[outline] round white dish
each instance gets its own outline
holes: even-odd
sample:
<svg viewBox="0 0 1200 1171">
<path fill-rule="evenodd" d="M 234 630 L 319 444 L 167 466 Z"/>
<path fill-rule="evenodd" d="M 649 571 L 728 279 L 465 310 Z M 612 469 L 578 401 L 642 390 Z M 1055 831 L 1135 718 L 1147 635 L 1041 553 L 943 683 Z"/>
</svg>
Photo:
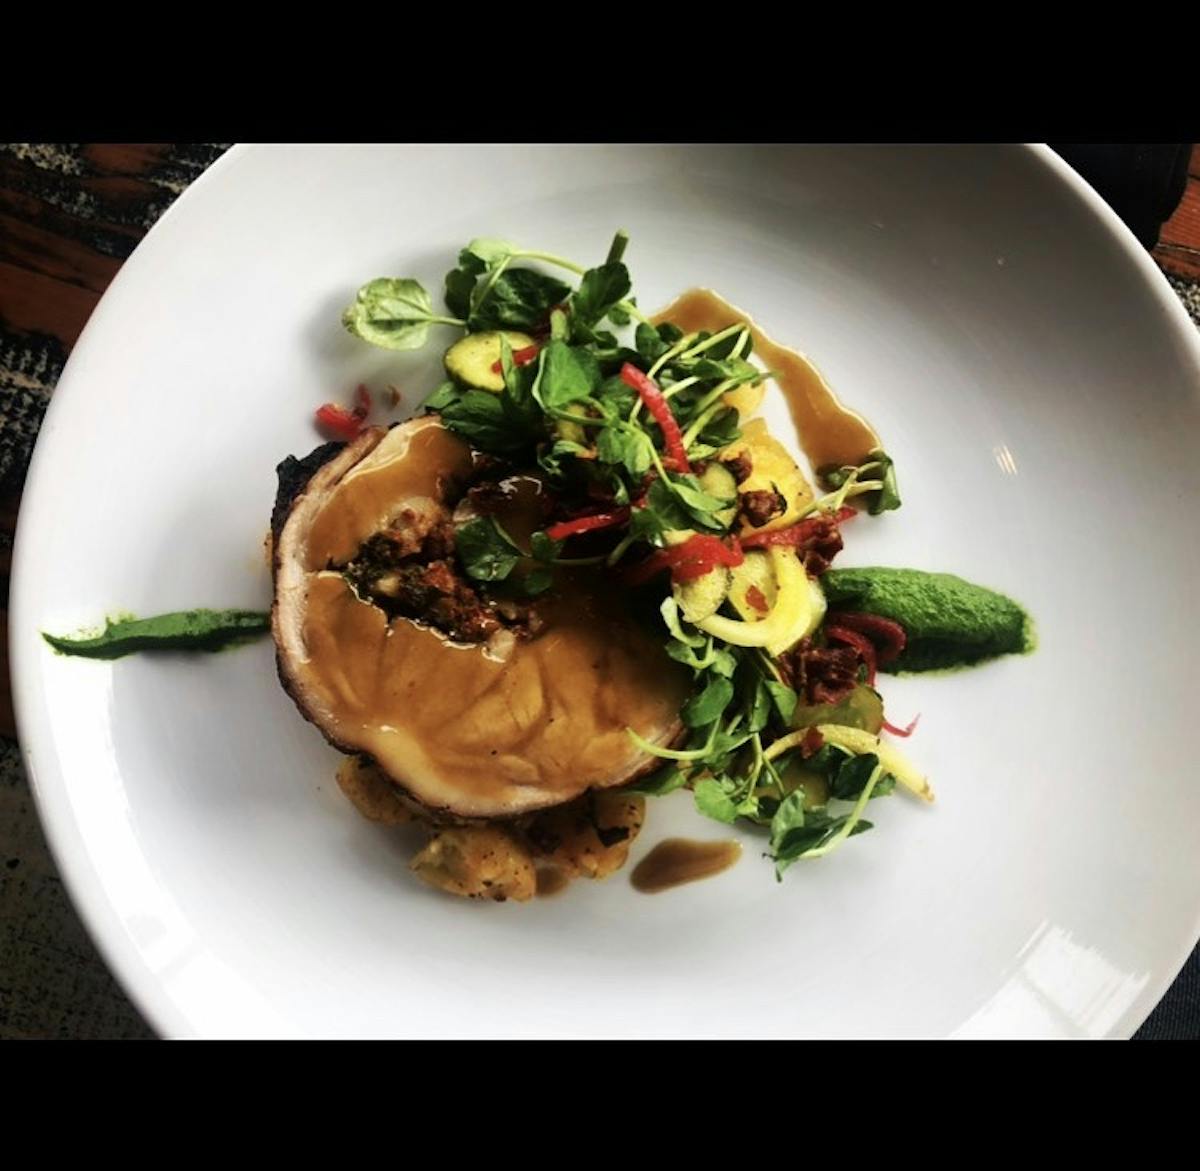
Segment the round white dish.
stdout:
<svg viewBox="0 0 1200 1171">
<path fill-rule="evenodd" d="M 341 146 L 235 147 L 188 191 L 140 244 L 96 310 L 54 395 L 29 473 L 16 545 L 10 637 L 21 742 L 52 848 L 73 898 L 108 963 L 155 1028 L 169 1036 L 459 1037 L 1129 1036 L 1165 991 L 1200 932 L 1200 801 L 1188 739 L 1200 630 L 1187 606 L 1200 571 L 1192 458 L 1200 433 L 1200 351 L 1193 328 L 1150 260 L 1104 204 L 1047 149 L 1016 147 Z M 373 350 L 344 333 L 338 314 L 361 282 L 378 275 L 415 275 L 436 293 L 460 246 L 475 235 L 502 236 L 585 261 L 600 260 L 615 227 L 628 228 L 635 290 L 648 308 L 703 283 L 750 312 L 771 336 L 806 351 L 844 399 L 872 420 L 898 464 L 904 509 L 849 529 L 844 562 L 949 570 L 1014 595 L 1035 615 L 1039 651 L 952 676 L 884 680 L 891 718 L 924 717 L 907 750 L 931 775 L 940 799 L 930 810 L 899 795 L 871 809 L 877 828 L 824 861 L 796 866 L 778 886 L 750 836 L 741 865 L 716 879 L 648 898 L 619 876 L 524 906 L 463 903 L 423 889 L 405 870 L 410 841 L 362 821 L 332 783 L 337 758 L 278 687 L 269 642 L 215 656 L 135 657 L 107 664 L 54 656 L 37 632 L 70 631 L 120 609 L 145 614 L 192 606 L 267 606 L 270 586 L 261 551 L 280 458 L 313 448 L 312 409 L 363 382 L 398 384 L 411 408 L 434 385 L 440 346 L 409 356 Z M 652 806 L 633 861 L 664 836 L 724 837 L 679 794 Z M 777 434 L 790 435 L 774 394 L 766 411 Z"/>
</svg>

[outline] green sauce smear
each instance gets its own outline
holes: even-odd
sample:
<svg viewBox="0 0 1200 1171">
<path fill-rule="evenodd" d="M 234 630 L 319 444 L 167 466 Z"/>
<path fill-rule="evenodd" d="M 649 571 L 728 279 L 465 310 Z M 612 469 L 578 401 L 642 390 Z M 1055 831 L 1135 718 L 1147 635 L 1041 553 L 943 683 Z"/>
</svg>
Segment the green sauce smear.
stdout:
<svg viewBox="0 0 1200 1171">
<path fill-rule="evenodd" d="M 106 619 L 105 627 L 99 634 L 73 637 L 56 636 L 43 632 L 42 636 L 57 652 L 68 655 L 109 660 L 145 650 L 166 650 L 214 652 L 251 641 L 270 630 L 270 613 L 257 611 L 193 609 L 145 618 L 129 616 Z"/>
<path fill-rule="evenodd" d="M 1036 637 L 1031 616 L 1016 602 L 1002 594 L 950 574 L 927 572 L 913 569 L 872 567 L 830 570 L 820 579 L 831 608 L 859 611 L 891 619 L 906 629 L 907 645 L 897 660 L 879 669 L 893 673 L 940 671 L 969 667 L 1006 654 L 1026 654 L 1036 648 Z"/>
</svg>

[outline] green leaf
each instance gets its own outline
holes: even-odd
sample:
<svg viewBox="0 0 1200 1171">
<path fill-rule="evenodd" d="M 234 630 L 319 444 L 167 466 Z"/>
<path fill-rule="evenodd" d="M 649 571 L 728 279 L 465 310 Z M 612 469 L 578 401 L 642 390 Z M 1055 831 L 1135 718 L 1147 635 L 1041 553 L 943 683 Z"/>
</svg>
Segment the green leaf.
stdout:
<svg viewBox="0 0 1200 1171">
<path fill-rule="evenodd" d="M 573 321 L 588 325 L 594 325 L 603 319 L 615 305 L 627 296 L 631 288 L 629 274 L 625 264 L 618 262 L 610 262 L 584 272 L 580 286 L 571 299 L 570 308 Z"/>
<path fill-rule="evenodd" d="M 830 780 L 845 762 L 852 758 L 852 754 L 834 745 L 824 744 L 820 749 L 805 760 L 804 767 L 810 771 L 820 773 Z"/>
<path fill-rule="evenodd" d="M 498 530 L 491 517 L 480 517 L 467 522 L 457 530 L 455 537 L 458 555 L 468 575 L 479 581 L 496 581 L 506 579 L 519 561 L 519 554 Z"/>
<path fill-rule="evenodd" d="M 540 450 L 537 459 L 539 465 L 552 479 L 562 479 L 567 476 L 569 466 L 578 455 L 589 452 L 589 448 L 573 441 L 559 439 L 547 448 Z"/>
<path fill-rule="evenodd" d="M 495 279 L 481 303 L 476 305 L 469 319 L 469 327 L 472 332 L 509 329 L 526 332 L 534 331 L 545 324 L 552 308 L 564 301 L 570 292 L 570 287 L 556 278 L 531 269 L 507 268 Z"/>
<path fill-rule="evenodd" d="M 426 411 L 441 411 L 449 404 L 458 400 L 463 393 L 460 389 L 451 379 L 441 383 L 424 401 L 422 405 Z"/>
<path fill-rule="evenodd" d="M 807 820 L 805 826 L 794 828 L 784 834 L 774 853 L 777 877 L 781 877 L 784 871 L 800 858 L 826 845 L 841 831 L 852 815 L 847 814 L 832 818 L 822 810 L 809 810 L 806 815 Z M 849 830 L 848 838 L 873 828 L 873 823 L 859 819 Z"/>
<path fill-rule="evenodd" d="M 672 491 L 670 486 L 661 479 L 656 479 L 651 485 L 647 493 L 647 503 L 644 511 L 650 512 L 659 533 L 665 530 L 682 530 L 691 528 L 693 524 L 692 514 L 685 508 Z M 651 522 L 648 518 L 644 523 L 649 529 Z"/>
<path fill-rule="evenodd" d="M 750 732 L 758 732 L 765 728 L 769 721 L 772 708 L 772 702 L 770 694 L 767 690 L 762 679 L 757 679 L 750 692 L 746 706 L 746 730 Z"/>
<path fill-rule="evenodd" d="M 680 769 L 676 765 L 668 763 L 648 776 L 624 788 L 623 792 L 639 793 L 654 796 L 664 796 L 685 786 L 688 779 L 688 772 Z"/>
<path fill-rule="evenodd" d="M 363 340 L 389 350 L 405 351 L 418 349 L 425 343 L 430 325 L 437 323 L 455 324 L 454 320 L 435 314 L 429 293 L 417 281 L 409 278 L 378 278 L 360 288 L 353 304 L 344 311 L 342 319 L 346 329 Z"/>
<path fill-rule="evenodd" d="M 463 264 L 463 256 L 475 257 L 486 269 L 494 267 L 501 262 L 509 259 L 521 251 L 518 246 L 508 241 L 496 238 L 481 237 L 471 240 L 460 255 L 460 264 Z"/>
<path fill-rule="evenodd" d="M 611 414 L 607 417 L 627 417 L 638 396 L 634 390 L 617 374 L 604 378 L 594 395 Z"/>
<path fill-rule="evenodd" d="M 674 492 L 688 507 L 701 512 L 713 512 L 723 510 L 735 502 L 733 498 L 716 497 L 704 491 L 695 475 L 686 474 L 671 477 L 671 486 Z"/>
<path fill-rule="evenodd" d="M 879 491 L 868 496 L 868 512 L 872 515 L 877 515 L 883 512 L 898 509 L 901 503 L 893 460 L 883 450 L 877 450 L 871 453 L 872 458 L 877 460 L 884 466 L 872 474 L 874 478 L 883 480 L 883 486 Z"/>
<path fill-rule="evenodd" d="M 604 428 L 597 434 L 596 449 L 598 458 L 603 462 L 623 466 L 632 477 L 638 478 L 645 474 L 651 465 L 651 443 L 644 432 L 623 425 L 613 425 Z"/>
<path fill-rule="evenodd" d="M 806 813 L 804 806 L 806 793 L 802 789 L 798 789 L 786 797 L 779 805 L 772 818 L 770 840 L 771 852 L 778 852 L 788 834 L 794 830 L 803 828 L 806 823 Z"/>
<path fill-rule="evenodd" d="M 547 407 L 561 407 L 579 400 L 589 398 L 600 382 L 600 373 L 594 357 L 584 348 L 572 347 L 561 341 L 551 340 L 539 354 L 539 370 L 535 392 Z"/>
<path fill-rule="evenodd" d="M 640 508 L 634 508 L 631 513 L 629 528 L 630 534 L 637 540 L 641 540 L 653 545 L 660 542 L 665 528 L 671 526 L 664 526 L 659 516 L 652 507 L 648 505 Z"/>
<path fill-rule="evenodd" d="M 709 665 L 706 657 L 693 646 L 676 638 L 670 638 L 666 644 L 666 651 L 669 657 L 678 662 L 697 671 L 706 669 Z"/>
<path fill-rule="evenodd" d="M 715 414 L 698 434 L 698 443 L 717 449 L 723 448 L 740 437 L 740 414 L 735 408 L 729 407 Z"/>
<path fill-rule="evenodd" d="M 703 690 L 688 701 L 682 709 L 681 718 L 685 725 L 692 728 L 704 727 L 718 719 L 733 698 L 734 690 L 733 683 L 727 678 L 717 676 L 710 678 Z"/>
<path fill-rule="evenodd" d="M 647 368 L 670 348 L 670 344 L 662 338 L 659 331 L 654 326 L 641 322 L 635 329 L 635 345 L 639 355 L 644 359 Z"/>
<path fill-rule="evenodd" d="M 478 273 L 459 267 L 447 273 L 444 282 L 444 300 L 449 311 L 456 317 L 465 320 L 469 317 L 471 309 L 471 300 L 478 278 Z"/>
<path fill-rule="evenodd" d="M 769 680 L 765 684 L 766 689 L 780 718 L 785 725 L 790 723 L 798 701 L 798 694 L 791 688 L 784 684 Z"/>
<path fill-rule="evenodd" d="M 536 531 L 530 537 L 531 554 L 534 559 L 543 563 L 551 563 L 556 560 L 563 546 L 563 541 L 555 541 L 548 537 L 544 531 Z"/>
<path fill-rule="evenodd" d="M 721 648 L 714 648 L 713 662 L 710 668 L 711 671 L 726 678 L 732 678 L 738 663 L 737 657 L 729 650 Z"/>
<path fill-rule="evenodd" d="M 740 331 L 734 331 L 722 340 L 704 351 L 702 356 L 713 361 L 718 361 L 728 358 L 740 341 Z M 746 342 L 742 343 L 742 357 L 746 356 L 751 352 L 752 344 L 752 338 L 747 338 Z M 713 335 L 703 331 L 698 340 L 705 340 Z"/>
<path fill-rule="evenodd" d="M 832 491 L 840 489 L 855 472 L 859 481 L 881 481 L 882 485 L 879 489 L 862 494 L 858 497 L 867 504 L 867 511 L 873 516 L 883 512 L 898 509 L 901 505 L 894 462 L 883 450 L 876 449 L 870 453 L 866 463 L 856 468 L 847 466 L 836 467 L 830 466 L 818 470 L 818 479 Z"/>
<path fill-rule="evenodd" d="M 854 800 L 861 794 L 879 763 L 877 755 L 871 754 L 863 754 L 847 758 L 830 777 L 830 796 L 842 800 Z"/>
<path fill-rule="evenodd" d="M 722 785 L 714 778 L 705 778 L 696 783 L 693 791 L 695 806 L 700 813 L 724 824 L 734 824 L 738 815 L 737 805 Z"/>
<path fill-rule="evenodd" d="M 446 426 L 478 448 L 497 454 L 513 454 L 526 446 L 529 437 L 520 430 L 514 430 L 512 418 L 505 410 L 501 397 L 487 391 L 473 389 L 466 391 L 459 399 L 446 403 L 442 408 L 442 419 Z"/>
<path fill-rule="evenodd" d="M 716 517 L 716 513 L 725 510 L 735 503 L 734 499 L 716 497 L 704 491 L 695 475 L 670 476 L 669 490 L 685 507 L 691 522 L 673 526 L 679 528 L 701 527 L 715 532 L 725 532 L 730 526 Z"/>
</svg>

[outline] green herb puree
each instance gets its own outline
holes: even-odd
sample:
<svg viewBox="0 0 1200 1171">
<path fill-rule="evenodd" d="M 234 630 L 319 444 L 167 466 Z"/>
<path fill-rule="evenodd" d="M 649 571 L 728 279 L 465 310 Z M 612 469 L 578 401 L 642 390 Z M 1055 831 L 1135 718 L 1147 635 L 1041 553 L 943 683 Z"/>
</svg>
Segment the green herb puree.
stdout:
<svg viewBox="0 0 1200 1171">
<path fill-rule="evenodd" d="M 898 658 L 880 669 L 894 673 L 945 670 L 970 666 L 1001 655 L 1031 652 L 1036 643 L 1032 619 L 1018 603 L 999 593 L 950 574 L 926 572 L 914 569 L 873 567 L 829 570 L 821 579 L 830 608 L 877 614 L 901 624 L 907 635 L 907 646 Z"/>
<path fill-rule="evenodd" d="M 102 632 L 94 636 L 64 637 L 43 633 L 43 637 L 58 653 L 99 659 L 115 659 L 138 651 L 151 650 L 216 651 L 248 641 L 270 630 L 270 613 L 240 610 L 213 610 L 197 609 L 138 619 L 130 616 L 107 620 Z"/>
</svg>

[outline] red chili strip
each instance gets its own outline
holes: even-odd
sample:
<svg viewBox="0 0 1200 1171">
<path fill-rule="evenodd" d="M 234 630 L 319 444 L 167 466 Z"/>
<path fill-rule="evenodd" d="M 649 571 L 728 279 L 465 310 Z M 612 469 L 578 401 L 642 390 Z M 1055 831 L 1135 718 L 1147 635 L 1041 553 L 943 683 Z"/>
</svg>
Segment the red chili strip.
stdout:
<svg viewBox="0 0 1200 1171">
<path fill-rule="evenodd" d="M 858 632 L 870 636 L 879 646 L 878 663 L 885 665 L 895 660 L 905 648 L 907 639 L 903 627 L 891 619 L 872 614 L 840 611 L 831 614 L 829 621 L 840 627 Z"/>
<path fill-rule="evenodd" d="M 318 408 L 315 414 L 316 423 L 319 429 L 330 437 L 338 440 L 349 441 L 357 437 L 363 428 L 364 419 L 356 413 L 331 403 L 327 403 Z"/>
<path fill-rule="evenodd" d="M 521 367 L 535 360 L 540 350 L 536 344 L 512 351 L 512 358 L 514 366 Z M 491 367 L 493 373 L 502 373 L 502 360 L 496 360 Z"/>
<path fill-rule="evenodd" d="M 672 463 L 672 469 L 687 474 L 691 470 L 683 443 L 680 429 L 661 390 L 641 370 L 627 362 L 621 367 L 620 378 L 638 393 L 642 401 L 662 430 L 667 456 Z"/>
<path fill-rule="evenodd" d="M 670 570 L 675 583 L 684 583 L 706 575 L 718 565 L 732 567 L 742 564 L 744 556 L 736 540 L 729 547 L 713 535 L 695 534 L 682 544 L 659 550 L 627 572 L 626 579 L 630 585 L 641 584 L 664 570 Z"/>
<path fill-rule="evenodd" d="M 627 507 L 621 507 L 610 513 L 602 513 L 579 517 L 550 526 L 545 531 L 548 538 L 555 541 L 563 540 L 577 534 L 623 525 L 629 521 L 631 510 Z"/>
<path fill-rule="evenodd" d="M 876 659 L 876 651 L 873 643 L 863 635 L 855 631 L 837 626 L 826 626 L 825 631 L 827 639 L 845 643 L 852 647 L 862 658 L 867 669 L 867 685 L 874 686 L 877 668 Z"/>
<path fill-rule="evenodd" d="M 747 548 L 761 548 L 775 546 L 799 547 L 807 541 L 821 535 L 827 529 L 831 522 L 836 524 L 850 518 L 844 514 L 856 515 L 853 509 L 841 508 L 832 518 L 824 515 L 818 515 L 804 519 L 789 527 L 772 531 L 749 534 L 742 539 L 743 546 Z"/>
<path fill-rule="evenodd" d="M 372 398 L 369 390 L 365 384 L 360 384 L 355 388 L 354 405 L 352 409 L 332 403 L 327 403 L 318 408 L 315 414 L 315 422 L 322 433 L 332 438 L 345 441 L 350 441 L 359 435 L 372 409 Z"/>
<path fill-rule="evenodd" d="M 906 738 L 912 734 L 916 727 L 920 718 L 920 713 L 904 728 L 898 728 L 885 719 L 882 722 L 882 728 L 893 735 Z"/>
</svg>

